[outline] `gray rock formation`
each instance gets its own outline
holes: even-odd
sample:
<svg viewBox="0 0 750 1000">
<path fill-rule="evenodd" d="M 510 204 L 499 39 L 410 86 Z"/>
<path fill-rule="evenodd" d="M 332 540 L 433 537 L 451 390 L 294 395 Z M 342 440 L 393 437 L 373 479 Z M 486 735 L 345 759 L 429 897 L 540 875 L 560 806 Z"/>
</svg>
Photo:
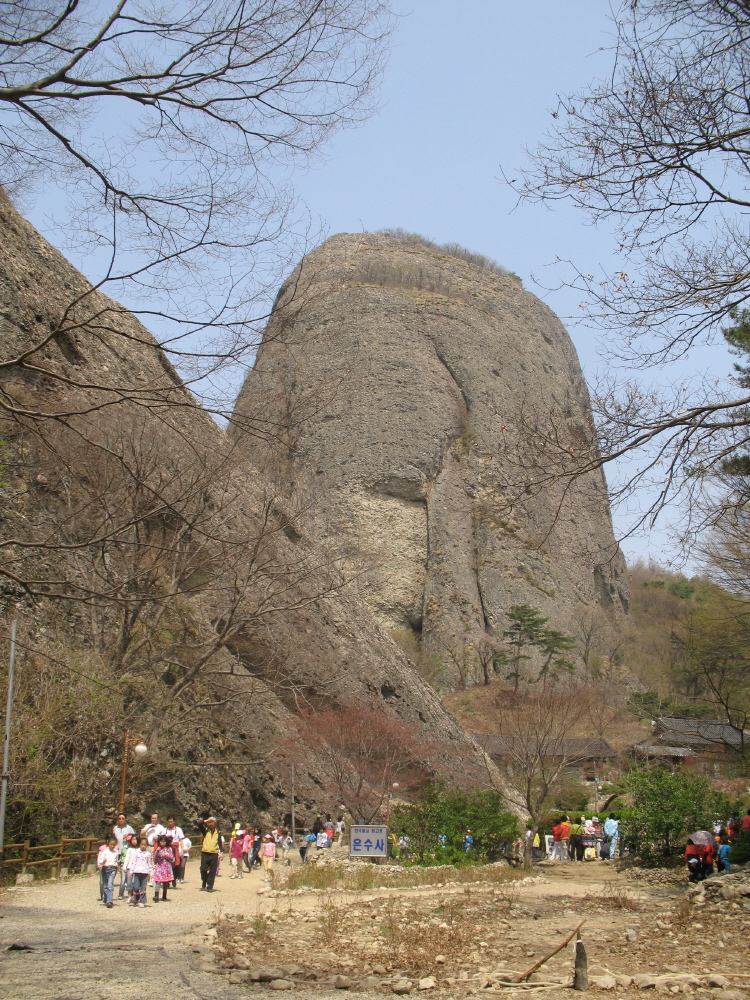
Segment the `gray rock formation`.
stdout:
<svg viewBox="0 0 750 1000">
<path fill-rule="evenodd" d="M 485 635 L 501 635 L 509 607 L 523 603 L 538 607 L 563 629 L 577 609 L 598 606 L 617 616 L 628 606 L 624 565 L 613 536 L 604 478 L 600 470 L 575 479 L 566 474 L 573 451 L 591 457 L 596 451 L 588 393 L 571 340 L 558 318 L 511 275 L 493 272 L 433 248 L 384 235 L 335 235 L 307 257 L 282 286 L 256 363 L 237 401 L 237 434 L 242 434 L 242 420 L 266 418 L 285 427 L 284 436 L 245 436 L 245 446 L 255 462 L 292 484 L 309 502 L 309 531 L 341 550 L 363 596 L 389 630 L 411 629 L 423 638 L 423 648 L 441 659 L 446 685 L 476 673 L 476 650 Z"/>
<path fill-rule="evenodd" d="M 128 458 L 142 443 L 154 480 L 190 482 L 194 462 L 199 476 L 233 456 L 233 444 L 186 390 L 149 332 L 124 308 L 99 293 L 0 196 L 0 332 L 2 369 L 4 490 L 0 496 L 3 539 L 41 540 L 47 547 L 4 548 L 4 567 L 21 579 L 41 580 L 34 598 L 6 577 L 0 580 L 0 607 L 6 619 L 11 608 L 27 645 L 44 644 L 47 635 L 55 636 L 55 656 L 107 655 L 107 637 L 119 621 L 118 604 L 45 599 L 45 579 L 53 590 L 80 577 L 81 550 L 56 544 L 67 540 L 51 527 L 62 522 L 77 541 L 91 533 L 86 504 L 75 499 L 116 447 Z M 274 531 L 263 552 L 270 582 L 289 572 L 289 586 L 271 616 L 248 615 L 249 624 L 214 655 L 201 697 L 218 704 L 181 731 L 176 750 L 165 736 L 174 720 L 168 713 L 144 723 L 131 717 L 130 726 L 153 725 L 148 744 L 168 758 L 200 757 L 261 758 L 252 768 L 183 768 L 175 773 L 169 806 L 192 819 L 208 807 L 230 818 L 251 818 L 257 807 L 276 819 L 289 810 L 289 742 L 295 710 L 301 705 L 339 705 L 358 698 L 374 698 L 388 711 L 416 725 L 423 740 L 441 746 L 435 773 L 449 783 L 482 783 L 498 774 L 361 600 L 331 589 L 317 600 L 315 584 L 292 567 L 325 563 L 315 542 L 290 529 L 281 504 L 270 513 Z M 220 484 L 240 497 L 227 530 L 252 534 L 263 515 L 268 481 L 249 463 L 235 463 Z M 310 753 L 297 760 L 297 794 L 299 806 L 336 808 L 323 766 Z M 217 623 L 209 587 L 185 592 L 182 611 L 208 634 Z M 207 575 L 221 582 L 233 536 L 212 552 L 206 539 Z M 120 716 L 112 733 L 92 736 L 119 753 L 123 724 Z M 157 688 L 176 683 L 161 667 L 153 674 L 154 700 L 163 699 Z M 76 481 L 76 449 L 86 445 L 86 467 Z M 212 483 L 206 478 L 200 492 L 213 504 Z M 96 762 L 103 747 L 98 744 L 86 750 Z M 163 532 L 170 531 L 170 512 L 165 510 Z M 60 333 L 62 317 L 67 315 L 69 331 Z M 130 425 L 137 431 L 135 445 L 127 433 Z M 247 600 L 262 600 L 266 595 L 249 593 Z M 8 363 L 29 351 L 24 361 Z"/>
</svg>

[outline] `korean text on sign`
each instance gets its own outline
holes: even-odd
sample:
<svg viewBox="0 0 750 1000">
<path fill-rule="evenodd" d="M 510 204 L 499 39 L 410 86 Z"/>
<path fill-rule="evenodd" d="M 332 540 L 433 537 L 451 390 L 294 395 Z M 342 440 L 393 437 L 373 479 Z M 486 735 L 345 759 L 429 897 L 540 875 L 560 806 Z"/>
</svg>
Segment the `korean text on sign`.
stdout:
<svg viewBox="0 0 750 1000">
<path fill-rule="evenodd" d="M 388 831 L 387 826 L 363 825 L 351 825 L 350 830 L 350 857 L 387 857 Z"/>
</svg>

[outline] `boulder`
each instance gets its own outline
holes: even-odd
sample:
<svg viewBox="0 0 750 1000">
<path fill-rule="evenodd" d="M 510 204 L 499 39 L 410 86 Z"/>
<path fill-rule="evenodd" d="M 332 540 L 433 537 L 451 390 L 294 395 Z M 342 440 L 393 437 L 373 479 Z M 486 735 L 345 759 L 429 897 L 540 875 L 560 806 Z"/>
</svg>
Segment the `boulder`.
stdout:
<svg viewBox="0 0 750 1000">
<path fill-rule="evenodd" d="M 398 995 L 403 995 L 412 991 L 412 984 L 410 980 L 406 979 L 400 979 L 391 985 L 392 992 Z"/>
<path fill-rule="evenodd" d="M 86 520 L 86 495 L 68 496 L 55 479 L 88 441 L 85 462 L 135 449 L 135 468 L 146 460 L 157 482 L 170 481 L 170 470 L 180 467 L 180 483 L 198 477 L 207 512 L 231 495 L 231 525 L 223 519 L 221 532 L 212 535 L 218 547 L 203 554 L 207 566 L 223 565 L 227 544 L 263 536 L 265 580 L 291 574 L 293 581 L 273 619 L 254 614 L 255 592 L 251 586 L 236 613 L 256 623 L 214 656 L 215 671 L 205 681 L 220 707 L 211 713 L 220 729 L 245 733 L 257 750 L 284 742 L 296 710 L 292 690 L 305 689 L 311 697 L 332 705 L 370 697 L 382 702 L 385 709 L 414 724 L 420 741 L 450 746 L 435 767 L 449 785 L 458 784 L 467 767 L 478 785 L 488 761 L 395 642 L 363 596 L 336 586 L 341 574 L 324 538 L 321 547 L 314 529 L 306 536 L 281 497 L 276 469 L 255 467 L 248 452 L 240 460 L 235 439 L 202 410 L 153 336 L 132 313 L 97 290 L 17 212 L 0 189 L 0 314 L 2 318 L 0 361 L 30 352 L 26 361 L 41 378 L 0 365 L 0 391 L 10 404 L 31 393 L 36 412 L 78 413 L 70 439 L 57 419 L 35 423 L 45 447 L 35 452 L 28 426 L 7 421 L 2 430 L 4 460 L 20 470 L 8 497 L 0 497 L 0 537 L 20 537 L 33 542 L 34 525 L 69 524 L 70 510 L 78 510 L 74 530 L 87 538 L 94 525 Z M 209 799 L 219 816 L 258 814 L 244 775 L 230 768 L 219 786 L 204 769 L 184 772 L 173 791 L 175 803 L 193 823 Z M 80 614 L 74 607 L 60 613 L 60 604 L 39 599 L 19 608 L 21 629 L 67 628 L 60 638 L 74 655 L 80 644 Z M 67 580 L 81 572 L 77 554 L 47 546 L 41 562 L 32 547 L 14 555 L 13 568 L 20 578 Z M 322 760 L 308 753 L 296 776 L 298 796 L 312 807 L 331 778 Z M 254 778 L 259 796 L 270 803 L 288 797 L 288 769 L 269 762 L 257 765 Z M 185 589 L 181 613 L 202 620 L 205 589 Z M 102 610 L 99 633 L 104 646 L 113 627 L 108 612 Z M 49 334 L 72 313 L 76 319 L 72 331 Z M 159 523 L 169 545 L 172 514 Z M 45 467 L 39 465 L 50 446 L 49 430 L 56 442 Z M 24 514 L 13 498 L 24 493 Z M 326 600 L 311 600 L 318 585 Z M 144 441 L 148 458 L 137 453 Z"/>
<path fill-rule="evenodd" d="M 615 978 L 617 986 L 626 989 L 630 988 L 633 984 L 633 978 L 630 976 L 621 974 L 617 974 Z"/>
<path fill-rule="evenodd" d="M 418 635 L 427 654 L 444 658 L 442 685 L 455 686 L 475 665 L 468 636 L 503 633 L 507 610 L 516 603 L 536 606 L 560 628 L 579 610 L 620 614 L 629 602 L 623 562 L 613 536 L 604 477 L 600 470 L 575 479 L 554 476 L 568 449 L 596 452 L 595 435 L 587 389 L 572 342 L 558 318 L 511 274 L 485 268 L 433 247 L 376 234 L 339 234 L 309 254 L 281 288 L 259 352 L 237 401 L 234 426 L 254 464 L 272 469 L 307 501 L 309 531 L 340 552 L 363 597 L 386 628 Z M 276 435 L 242 434 L 242 422 L 257 415 L 290 426 L 283 443 Z M 546 431 L 551 426 L 558 438 L 551 449 Z"/>
<path fill-rule="evenodd" d="M 618 984 L 616 978 L 611 975 L 604 975 L 602 976 L 592 977 L 591 981 L 598 989 L 605 990 L 611 990 L 616 988 Z"/>
<path fill-rule="evenodd" d="M 336 989 L 349 989 L 353 986 L 353 982 L 348 976 L 342 975 L 337 975 L 334 979 L 333 984 Z"/>
<path fill-rule="evenodd" d="M 240 984 L 249 982 L 249 973 L 246 971 L 231 971 L 227 980 L 232 984 Z"/>
<path fill-rule="evenodd" d="M 633 984 L 640 989 L 655 988 L 657 981 L 657 977 L 650 974 L 638 974 L 633 977 Z"/>
<path fill-rule="evenodd" d="M 286 976 L 283 970 L 279 968 L 271 968 L 269 967 L 260 969 L 258 973 L 258 981 L 263 982 L 269 982 L 282 979 Z"/>
<path fill-rule="evenodd" d="M 269 984 L 271 989 L 278 990 L 288 990 L 293 988 L 295 984 L 291 981 L 286 979 L 274 979 Z"/>
<path fill-rule="evenodd" d="M 419 980 L 418 985 L 418 990 L 422 991 L 425 990 L 430 990 L 436 988 L 436 982 L 434 978 L 430 977 L 426 977 Z"/>
<path fill-rule="evenodd" d="M 358 983 L 358 988 L 361 990 L 372 990 L 377 988 L 380 984 L 380 980 L 375 976 L 367 976 Z"/>
<path fill-rule="evenodd" d="M 716 992 L 715 997 L 719 1000 L 748 1000 L 748 994 L 740 989 L 732 988 L 724 988 L 726 989 L 721 989 Z"/>
<path fill-rule="evenodd" d="M 715 974 L 710 974 L 705 978 L 705 982 L 712 988 L 726 988 L 731 986 L 731 983 L 729 979 L 723 975 L 713 973 Z"/>
</svg>

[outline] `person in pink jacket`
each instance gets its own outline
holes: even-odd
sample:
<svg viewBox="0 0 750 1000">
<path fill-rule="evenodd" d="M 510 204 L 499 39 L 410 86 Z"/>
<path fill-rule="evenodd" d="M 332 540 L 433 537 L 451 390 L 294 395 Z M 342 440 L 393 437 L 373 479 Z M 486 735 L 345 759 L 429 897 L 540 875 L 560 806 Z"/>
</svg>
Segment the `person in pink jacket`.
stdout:
<svg viewBox="0 0 750 1000">
<path fill-rule="evenodd" d="M 231 836 L 230 851 L 230 863 L 232 870 L 231 879 L 239 878 L 243 879 L 243 847 L 246 831 L 240 828 L 240 824 L 236 824 Z"/>
<path fill-rule="evenodd" d="M 250 860 L 250 854 L 253 848 L 254 842 L 254 833 L 249 828 L 244 835 L 242 845 L 242 854 L 243 860 L 248 872 L 252 871 Z"/>
</svg>

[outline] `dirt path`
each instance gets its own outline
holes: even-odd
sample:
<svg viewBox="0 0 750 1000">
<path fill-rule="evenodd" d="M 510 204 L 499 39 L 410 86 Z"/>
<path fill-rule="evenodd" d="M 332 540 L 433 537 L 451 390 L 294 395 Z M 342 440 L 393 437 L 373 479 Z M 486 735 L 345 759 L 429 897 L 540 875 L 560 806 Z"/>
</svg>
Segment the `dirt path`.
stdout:
<svg viewBox="0 0 750 1000">
<path fill-rule="evenodd" d="M 219 911 L 253 912 L 258 889 L 264 885 L 260 873 L 253 873 L 240 880 L 230 880 L 227 863 L 212 894 L 201 892 L 197 865 L 190 864 L 185 884 L 170 892 L 171 902 L 154 904 L 150 899 L 145 909 L 132 908 L 124 900 L 108 910 L 98 901 L 98 876 L 79 876 L 60 882 L 46 882 L 7 891 L 0 900 L 0 995 L 5 1000 L 140 1000 L 156 991 L 170 1000 L 247 997 L 247 990 L 232 987 L 219 977 L 192 970 L 196 955 L 191 948 L 202 941 L 202 933 Z M 28 946 L 31 950 L 7 950 L 13 945 Z"/>
<path fill-rule="evenodd" d="M 199 891 L 197 866 L 188 867 L 186 884 L 170 893 L 172 901 L 135 909 L 122 902 L 109 911 L 99 903 L 96 875 L 8 890 L 0 899 L 0 996 L 5 1000 L 143 1000 L 157 993 L 171 1000 L 246 1000 L 251 993 L 272 996 L 267 985 L 229 983 L 230 968 L 244 954 L 253 966 L 299 966 L 300 984 L 286 994 L 292 1000 L 332 1000 L 346 994 L 333 988 L 333 976 L 346 973 L 356 982 L 382 966 L 384 980 L 402 971 L 413 978 L 428 974 L 438 977 L 441 983 L 431 996 L 464 998 L 475 990 L 471 978 L 495 968 L 526 968 L 562 940 L 560 936 L 586 917 L 585 939 L 591 966 L 616 973 L 689 971 L 709 972 L 708 965 L 741 971 L 746 967 L 748 915 L 740 910 L 717 913 L 711 920 L 712 955 L 697 956 L 693 944 L 700 922 L 692 929 L 678 913 L 684 887 L 633 882 L 605 862 L 538 870 L 545 880 L 520 885 L 511 905 L 495 883 L 269 896 L 260 872 L 232 881 L 226 866 L 211 895 Z M 572 963 L 567 949 L 547 966 L 549 974 L 567 975 Z M 220 925 L 226 948 L 211 949 L 210 926 L 230 914 Z M 444 920 L 447 913 L 463 944 L 450 950 Z M 445 965 L 428 967 L 441 950 L 446 952 Z M 368 997 L 391 995 L 386 982 Z M 563 989 L 555 994 L 561 1000 L 578 996 Z M 376 929 L 390 927 L 388 941 Z M 514 991 L 502 995 L 515 1000 Z"/>
</svg>

